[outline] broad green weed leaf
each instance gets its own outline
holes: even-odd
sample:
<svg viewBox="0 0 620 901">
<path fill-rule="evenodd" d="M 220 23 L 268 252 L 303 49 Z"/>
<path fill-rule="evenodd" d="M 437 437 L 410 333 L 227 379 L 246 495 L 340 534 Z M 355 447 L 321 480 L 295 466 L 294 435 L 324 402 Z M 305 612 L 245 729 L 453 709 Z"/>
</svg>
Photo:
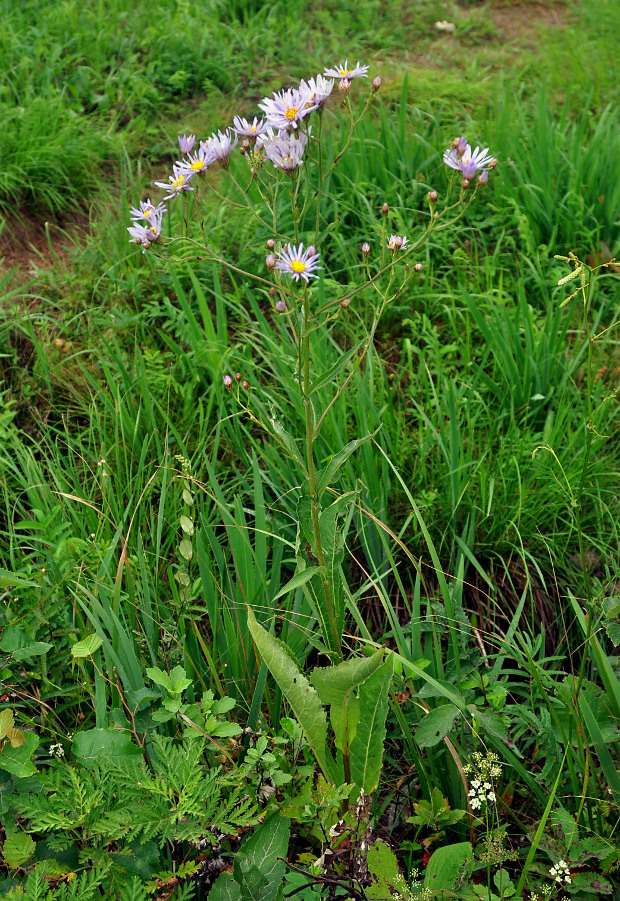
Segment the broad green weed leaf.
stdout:
<svg viewBox="0 0 620 901">
<path fill-rule="evenodd" d="M 317 493 L 320 498 L 337 474 L 341 467 L 351 455 L 362 445 L 373 438 L 377 434 L 381 427 L 379 427 L 372 433 L 362 438 L 351 441 L 337 454 L 331 460 L 323 471 L 317 475 Z"/>
<path fill-rule="evenodd" d="M 323 772 L 328 779 L 334 783 L 335 765 L 327 746 L 327 718 L 316 691 L 302 674 L 280 642 L 257 623 L 251 608 L 248 608 L 248 628 L 263 659 L 291 707 L 296 718 L 304 730 L 310 746 Z"/>
<path fill-rule="evenodd" d="M 382 665 L 360 685 L 358 696 L 360 715 L 356 734 L 350 745 L 350 755 L 351 777 L 355 784 L 369 794 L 377 788 L 382 767 L 383 749 L 386 733 L 385 723 L 388 709 L 388 694 L 393 672 L 393 660 L 391 654 Z"/>
<path fill-rule="evenodd" d="M 17 832 L 7 838 L 4 843 L 2 850 L 3 858 L 10 868 L 15 869 L 23 865 L 30 859 L 34 852 L 36 847 L 35 843 L 29 834 L 25 832 Z"/>
<path fill-rule="evenodd" d="M 71 653 L 74 658 L 85 658 L 91 656 L 100 648 L 103 643 L 102 639 L 97 634 L 91 634 L 86 638 L 74 644 L 71 649 Z"/>
<path fill-rule="evenodd" d="M 133 744 L 129 736 L 121 731 L 113 729 L 91 729 L 79 733 L 75 736 L 72 746 L 72 750 L 78 760 L 86 766 L 103 757 L 137 757 L 142 755 L 141 749 Z"/>
<path fill-rule="evenodd" d="M 460 711 L 451 704 L 446 704 L 431 710 L 422 720 L 415 733 L 415 738 L 419 747 L 432 747 L 440 743 L 448 734 L 453 728 L 457 718 L 460 716 Z"/>
</svg>

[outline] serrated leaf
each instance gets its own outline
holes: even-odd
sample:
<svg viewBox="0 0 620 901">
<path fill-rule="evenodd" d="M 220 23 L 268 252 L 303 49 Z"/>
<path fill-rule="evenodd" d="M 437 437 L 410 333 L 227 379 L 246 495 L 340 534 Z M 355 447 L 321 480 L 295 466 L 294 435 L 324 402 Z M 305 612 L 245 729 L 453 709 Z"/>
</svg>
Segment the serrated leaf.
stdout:
<svg viewBox="0 0 620 901">
<path fill-rule="evenodd" d="M 399 874 L 399 869 L 397 859 L 393 851 L 383 842 L 378 840 L 368 848 L 367 859 L 368 868 L 372 883 L 365 891 L 366 896 L 371 899 L 378 899 L 382 901 L 391 897 Z"/>
<path fill-rule="evenodd" d="M 241 897 L 241 890 L 239 885 L 236 881 L 231 873 L 223 872 L 218 876 L 209 892 L 209 901 L 240 901 Z"/>
<path fill-rule="evenodd" d="M 273 901 L 285 873 L 291 821 L 275 813 L 262 824 L 242 847 L 235 857 L 233 868 L 234 876 L 241 889 L 241 893 L 245 901 Z"/>
<path fill-rule="evenodd" d="M 380 650 L 369 657 L 354 658 L 336 666 L 315 668 L 310 675 L 310 681 L 317 690 L 322 704 L 330 706 L 330 719 L 334 730 L 336 747 L 343 753 L 345 746 L 349 746 L 356 733 L 359 719 L 359 701 L 354 691 L 380 667 L 384 660 L 384 652 Z"/>
<path fill-rule="evenodd" d="M 419 747 L 432 747 L 440 743 L 448 734 L 453 728 L 457 718 L 460 716 L 460 710 L 451 704 L 446 704 L 431 710 L 422 720 L 416 730 L 415 735 L 415 739 Z"/>
<path fill-rule="evenodd" d="M 147 676 L 156 684 L 172 692 L 173 688 L 171 678 L 167 673 L 156 667 L 151 667 L 146 669 Z"/>
<path fill-rule="evenodd" d="M 193 554 L 193 547 L 192 542 L 188 539 L 184 539 L 180 542 L 179 549 L 180 553 L 187 562 L 191 561 Z"/>
<path fill-rule="evenodd" d="M 17 748 L 21 747 L 24 743 L 26 739 L 25 734 L 20 729 L 14 728 L 10 728 L 7 732 L 6 736 L 10 742 L 12 748 Z"/>
<path fill-rule="evenodd" d="M 258 624 L 252 610 L 248 608 L 247 615 L 248 627 L 254 641 L 269 670 L 282 691 L 304 731 L 309 744 L 324 774 L 329 781 L 335 782 L 335 764 L 327 748 L 327 718 L 316 691 L 302 674 L 281 643 Z"/>
<path fill-rule="evenodd" d="M 2 851 L 5 862 L 13 869 L 20 867 L 31 858 L 36 848 L 36 844 L 28 833 L 22 832 L 17 832 L 7 838 L 4 843 Z"/>
<path fill-rule="evenodd" d="M 388 708 L 388 694 L 393 672 L 393 660 L 391 654 L 386 661 L 368 678 L 360 686 L 358 694 L 360 715 L 356 733 L 350 745 L 350 757 L 351 777 L 355 784 L 369 794 L 377 788 L 382 768 L 383 752 L 386 730 L 385 724 Z"/>
<path fill-rule="evenodd" d="M 24 732 L 25 741 L 17 748 L 5 744 L 0 755 L 0 768 L 14 775 L 19 778 L 25 778 L 36 774 L 37 770 L 32 761 L 32 755 L 39 744 L 39 738 L 32 732 Z"/>
<path fill-rule="evenodd" d="M 143 752 L 138 746 L 134 745 L 128 735 L 118 730 L 96 728 L 78 733 L 73 740 L 72 750 L 77 759 L 86 766 L 104 757 L 117 758 L 129 758 L 141 756 Z"/>
<path fill-rule="evenodd" d="M 189 517 L 185 515 L 180 515 L 180 525 L 182 529 L 185 533 L 191 537 L 194 533 L 194 525 L 192 521 Z"/>
<path fill-rule="evenodd" d="M 74 644 L 71 649 L 72 656 L 75 658 L 85 658 L 91 656 L 100 648 L 103 643 L 102 639 L 96 634 L 91 634 L 81 641 Z"/>
</svg>

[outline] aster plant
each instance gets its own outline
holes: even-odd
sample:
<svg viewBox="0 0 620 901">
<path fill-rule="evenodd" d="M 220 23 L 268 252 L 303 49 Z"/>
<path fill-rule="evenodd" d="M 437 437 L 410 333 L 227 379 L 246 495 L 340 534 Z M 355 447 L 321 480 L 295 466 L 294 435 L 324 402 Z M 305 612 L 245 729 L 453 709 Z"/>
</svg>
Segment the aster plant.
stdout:
<svg viewBox="0 0 620 901">
<path fill-rule="evenodd" d="M 442 156 L 451 181 L 440 203 L 439 190 L 431 189 L 426 196 L 426 224 L 414 236 L 415 222 L 407 235 L 390 234 L 392 219 L 387 203 L 377 211 L 375 228 L 359 233 L 358 283 L 342 283 L 330 235 L 337 225 L 326 217 L 325 183 L 349 149 L 358 123 L 368 114 L 382 82 L 378 76 L 368 85 L 369 66 L 345 62 L 278 91 L 257 104 L 263 118 L 235 115 L 232 126 L 211 134 L 194 154 L 194 135 L 178 138 L 182 158 L 166 181 L 156 182 L 171 203 L 184 205 L 186 223 L 205 190 L 244 209 L 266 238 L 266 252 L 255 251 L 256 265 L 244 271 L 227 250 L 212 246 L 206 237 L 162 235 L 163 208 L 148 202 L 132 209 L 131 240 L 166 258 L 173 250 L 175 261 L 209 260 L 213 265 L 245 277 L 269 304 L 280 335 L 289 337 L 296 362 L 291 375 L 292 390 L 299 391 L 305 440 L 303 450 L 283 423 L 277 421 L 270 406 L 268 388 L 254 388 L 239 375 L 222 374 L 229 402 L 267 433 L 299 470 L 297 571 L 280 595 L 302 586 L 320 631 L 319 646 L 335 666 L 344 665 L 345 599 L 348 589 L 343 572 L 345 522 L 350 522 L 357 493 L 339 494 L 331 488 L 344 464 L 373 434 L 353 439 L 319 469 L 316 446 L 326 416 L 358 371 L 363 375 L 381 317 L 423 269 L 416 255 L 434 231 L 450 227 L 464 214 L 497 162 L 485 150 L 473 150 L 465 138 L 457 138 Z M 362 340 L 326 372 L 318 372 L 316 344 L 341 317 L 367 309 L 367 329 Z M 355 783 L 365 791 L 374 790 L 373 777 L 356 776 L 356 759 L 346 737 L 339 737 L 337 761 L 312 742 L 312 723 L 302 723 L 326 778 Z M 282 663 L 281 653 L 248 608 L 246 623 L 277 681 L 287 695 L 283 671 L 293 663 Z M 384 692 L 386 702 L 392 662 L 377 657 L 376 692 Z M 343 121 L 341 145 L 324 141 L 324 117 Z M 221 192 L 222 173 L 212 179 L 213 169 L 223 169 L 237 196 L 233 201 Z M 454 196 L 454 175 L 462 175 Z"/>
</svg>

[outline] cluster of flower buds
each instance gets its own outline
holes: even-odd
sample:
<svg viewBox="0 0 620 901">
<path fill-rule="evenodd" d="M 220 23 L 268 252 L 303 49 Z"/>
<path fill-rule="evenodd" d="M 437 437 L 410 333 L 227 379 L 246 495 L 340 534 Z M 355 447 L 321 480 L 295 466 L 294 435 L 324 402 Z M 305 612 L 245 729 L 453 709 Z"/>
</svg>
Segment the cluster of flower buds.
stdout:
<svg viewBox="0 0 620 901">
<path fill-rule="evenodd" d="M 473 151 L 465 136 L 454 139 L 450 147 L 444 152 L 443 159 L 445 164 L 450 168 L 460 172 L 463 180 L 463 187 L 467 188 L 474 177 L 479 172 L 477 181 L 480 186 L 488 182 L 488 172 L 497 166 L 497 160 L 488 153 L 489 148 L 480 149 L 477 145 Z"/>
<path fill-rule="evenodd" d="M 235 381 L 242 386 L 245 390 L 249 390 L 250 386 L 249 382 L 247 380 L 243 379 L 241 373 L 237 372 L 235 375 Z M 223 383 L 225 388 L 230 389 L 233 387 L 233 379 L 231 375 L 228 374 L 223 377 Z"/>
</svg>

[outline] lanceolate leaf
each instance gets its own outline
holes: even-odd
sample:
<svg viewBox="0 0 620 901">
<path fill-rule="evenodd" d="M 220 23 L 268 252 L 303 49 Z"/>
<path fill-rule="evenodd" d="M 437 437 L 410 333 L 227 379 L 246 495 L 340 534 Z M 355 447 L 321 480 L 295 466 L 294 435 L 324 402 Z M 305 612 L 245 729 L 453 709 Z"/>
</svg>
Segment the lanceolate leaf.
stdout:
<svg viewBox="0 0 620 901">
<path fill-rule="evenodd" d="M 295 575 L 274 597 L 274 601 L 303 585 L 318 572 L 320 574 L 325 572 L 324 568 L 317 566 L 311 566 L 302 570 L 298 570 Z"/>
<path fill-rule="evenodd" d="M 335 782 L 335 764 L 327 747 L 327 718 L 317 693 L 302 674 L 281 643 L 258 624 L 252 611 L 248 608 L 248 628 L 257 647 L 266 664 L 291 707 L 296 718 L 302 727 L 311 748 L 324 774 L 329 781 Z"/>
<path fill-rule="evenodd" d="M 310 389 L 310 395 L 332 381 L 335 377 L 347 364 L 351 360 L 361 347 L 363 342 L 360 341 L 340 357 L 336 363 L 314 381 Z"/>
<path fill-rule="evenodd" d="M 380 427 L 372 433 L 362 438 L 351 441 L 337 454 L 331 460 L 324 470 L 319 474 L 317 482 L 317 491 L 319 499 L 335 477 L 341 467 L 351 455 L 362 445 L 373 438 L 379 431 Z"/>
<path fill-rule="evenodd" d="M 353 658 L 336 666 L 314 669 L 310 676 L 310 680 L 317 690 L 322 703 L 330 706 L 330 717 L 335 736 L 336 747 L 342 752 L 351 742 L 356 735 L 359 718 L 359 702 L 355 690 L 379 668 L 384 660 L 384 652 L 380 650 L 370 657 Z"/>
<path fill-rule="evenodd" d="M 385 722 L 388 709 L 388 693 L 393 671 L 393 660 L 391 655 L 359 688 L 359 706 L 360 716 L 356 734 L 350 746 L 350 758 L 351 776 L 355 784 L 369 794 L 377 788 L 382 766 L 383 749 L 386 733 Z"/>
</svg>

